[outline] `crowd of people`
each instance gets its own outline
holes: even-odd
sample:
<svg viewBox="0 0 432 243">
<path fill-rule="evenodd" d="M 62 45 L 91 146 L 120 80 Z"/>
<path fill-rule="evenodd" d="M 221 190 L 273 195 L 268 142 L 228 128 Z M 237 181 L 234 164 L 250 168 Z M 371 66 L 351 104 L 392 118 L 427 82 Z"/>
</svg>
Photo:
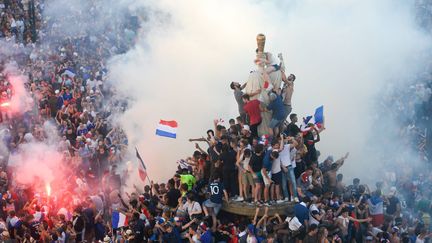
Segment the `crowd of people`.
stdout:
<svg viewBox="0 0 432 243">
<path fill-rule="evenodd" d="M 82 32 L 77 35 L 65 35 L 63 23 L 76 23 L 81 18 L 91 21 L 103 0 L 89 0 L 88 11 L 80 11 L 55 17 L 46 15 L 44 1 L 0 0 L 0 42 L 15 50 L 5 52 L 0 46 L 0 89 L 1 135 L 5 150 L 1 148 L 0 189 L 0 237 L 3 242 L 243 242 L 251 243 L 258 242 L 427 242 L 431 236 L 430 229 L 432 174 L 429 170 L 420 173 L 407 165 L 396 171 L 394 176 L 379 178 L 373 188 L 355 177 L 350 184 L 339 171 L 349 157 L 349 153 L 335 160 L 332 156 L 323 158 L 316 146 L 320 141 L 320 133 L 324 131 L 324 124 L 299 124 L 299 117 L 293 113 L 291 99 L 296 78 L 294 74 L 285 75 L 283 60 L 279 63 L 269 53 L 254 61 L 266 67 L 261 70 L 263 80 L 269 81 L 271 72 L 282 72 L 282 86 L 268 88 L 269 105 L 255 98 L 257 94 L 244 92 L 245 85 L 235 82 L 230 84 L 239 109 L 239 116 L 225 124 L 217 119 L 203 138 L 193 139 L 195 149 L 191 156 L 178 162 L 178 171 L 165 183 L 151 183 L 142 188 L 137 186 L 128 194 L 124 189 L 124 180 L 128 175 L 119 169 L 124 166 L 128 149 L 128 140 L 124 131 L 113 123 L 111 117 L 126 109 L 128 101 L 118 98 L 114 87 L 110 86 L 106 62 L 113 56 L 124 52 L 133 45 L 133 37 L 139 28 L 135 17 L 113 18 L 105 31 Z M 20 183 L 20 168 L 8 162 L 14 155 L 22 153 L 26 145 L 47 143 L 52 139 L 50 127 L 55 127 L 55 150 L 61 155 L 59 176 L 49 186 L 40 178 L 36 178 L 31 185 Z M 7 105 L 14 96 L 22 94 L 11 84 L 14 78 L 24 79 L 26 92 L 34 101 L 30 108 L 18 111 Z M 419 99 L 413 102 L 419 112 L 412 115 L 427 120 L 431 91 L 428 83 L 413 88 Z M 223 212 L 223 206 L 234 204 L 256 209 L 253 219 Z M 263 112 L 270 112 L 272 116 L 264 135 L 259 133 Z M 268 213 L 276 205 L 286 205 L 286 211 L 281 215 Z"/>
</svg>

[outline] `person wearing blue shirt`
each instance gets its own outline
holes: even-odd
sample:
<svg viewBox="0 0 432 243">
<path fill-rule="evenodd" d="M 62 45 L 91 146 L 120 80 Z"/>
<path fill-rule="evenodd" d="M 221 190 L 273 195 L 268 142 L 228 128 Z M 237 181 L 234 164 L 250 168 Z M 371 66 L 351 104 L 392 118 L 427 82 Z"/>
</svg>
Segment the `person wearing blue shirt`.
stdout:
<svg viewBox="0 0 432 243">
<path fill-rule="evenodd" d="M 69 89 L 66 89 L 65 93 L 63 95 L 63 100 L 68 101 L 72 99 L 73 98 L 72 93 L 70 93 Z"/>
<path fill-rule="evenodd" d="M 283 124 L 284 121 L 287 116 L 283 101 L 282 96 L 273 92 L 269 94 L 270 102 L 268 106 L 267 105 L 267 110 L 271 111 L 272 113 L 272 118 L 269 124 L 270 131 L 269 132 L 275 136 L 279 134 L 280 129 Z"/>
<path fill-rule="evenodd" d="M 294 208 L 295 214 L 295 215 L 303 226 L 307 227 L 308 226 L 309 216 L 309 211 L 307 203 L 308 199 L 306 198 L 302 200 L 302 202 L 295 204 Z"/>
<path fill-rule="evenodd" d="M 203 204 L 203 210 L 206 216 L 212 216 L 213 226 L 214 227 L 217 225 L 217 221 L 216 217 L 218 213 L 222 206 L 222 202 L 224 197 L 227 202 L 228 200 L 228 194 L 226 190 L 224 189 L 223 185 L 220 181 L 220 174 L 216 172 L 213 176 L 213 181 L 209 184 L 208 189 L 210 196 Z"/>
</svg>

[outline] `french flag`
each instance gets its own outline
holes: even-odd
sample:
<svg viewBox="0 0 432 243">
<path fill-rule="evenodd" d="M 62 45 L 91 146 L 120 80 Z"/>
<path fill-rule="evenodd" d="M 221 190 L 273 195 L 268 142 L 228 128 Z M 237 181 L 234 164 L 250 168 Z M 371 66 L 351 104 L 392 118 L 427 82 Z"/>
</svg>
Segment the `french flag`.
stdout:
<svg viewBox="0 0 432 243">
<path fill-rule="evenodd" d="M 177 129 L 178 125 L 176 121 L 170 121 L 160 120 L 156 130 L 156 135 L 163 136 L 163 137 L 176 138 Z"/>
<path fill-rule="evenodd" d="M 316 108 L 315 113 L 313 116 L 308 116 L 305 118 L 303 118 L 303 121 L 300 127 L 301 131 L 303 131 L 304 132 L 309 130 L 310 129 L 306 126 L 311 123 L 316 125 L 319 128 L 324 125 L 324 108 L 322 104 L 320 107 Z"/>
<path fill-rule="evenodd" d="M 128 225 L 128 220 L 126 215 L 117 211 L 113 211 L 112 216 L 112 227 L 113 229 L 117 229 Z"/>
<path fill-rule="evenodd" d="M 138 151 L 137 147 L 136 150 L 136 155 L 138 159 L 140 162 L 139 168 L 138 169 L 139 175 L 142 181 L 144 182 L 147 176 L 147 174 L 146 167 L 142 158 Z"/>
<path fill-rule="evenodd" d="M 384 213 L 383 200 L 378 196 L 373 196 L 367 201 L 369 208 L 369 213 L 372 219 L 372 221 L 371 222 L 374 227 L 377 227 L 383 224 L 384 222 Z"/>
</svg>

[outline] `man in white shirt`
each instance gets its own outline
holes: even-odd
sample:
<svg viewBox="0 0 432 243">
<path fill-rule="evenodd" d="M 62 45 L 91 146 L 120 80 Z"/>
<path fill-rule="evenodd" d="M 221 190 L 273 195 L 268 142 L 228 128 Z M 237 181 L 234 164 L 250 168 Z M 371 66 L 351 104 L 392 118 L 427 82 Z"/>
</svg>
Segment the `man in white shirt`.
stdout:
<svg viewBox="0 0 432 243">
<path fill-rule="evenodd" d="M 281 162 L 280 158 L 276 158 L 278 159 L 273 160 L 271 171 L 271 178 L 274 183 L 271 187 L 271 195 L 273 200 L 276 200 L 276 203 L 281 203 L 285 201 L 283 200 L 282 200 L 280 188 L 280 186 L 282 183 L 282 179 Z"/>
<path fill-rule="evenodd" d="M 312 224 L 320 225 L 321 222 L 320 222 L 322 218 L 325 214 L 325 212 L 321 212 L 320 207 L 321 203 L 317 203 L 317 204 L 314 202 L 310 205 L 309 210 L 309 222 L 312 226 Z"/>
<path fill-rule="evenodd" d="M 284 222 L 274 227 L 275 232 L 279 234 L 284 235 L 284 240 L 288 240 L 290 242 L 294 242 L 294 241 L 296 237 L 304 228 L 302 224 L 296 216 L 295 211 L 293 207 L 289 207 L 288 209 L 287 207 L 286 214 L 287 216 Z"/>
<path fill-rule="evenodd" d="M 293 137 L 288 137 L 288 136 L 284 138 L 284 144 L 280 153 L 281 166 L 282 172 L 282 189 L 285 201 L 288 201 L 288 197 L 290 192 L 291 199 L 292 201 L 297 199 L 297 191 L 295 190 L 296 186 L 296 181 L 294 173 L 294 170 L 296 166 L 295 158 L 297 142 Z M 290 190 L 289 192 L 288 191 L 288 181 L 290 186 Z"/>
</svg>

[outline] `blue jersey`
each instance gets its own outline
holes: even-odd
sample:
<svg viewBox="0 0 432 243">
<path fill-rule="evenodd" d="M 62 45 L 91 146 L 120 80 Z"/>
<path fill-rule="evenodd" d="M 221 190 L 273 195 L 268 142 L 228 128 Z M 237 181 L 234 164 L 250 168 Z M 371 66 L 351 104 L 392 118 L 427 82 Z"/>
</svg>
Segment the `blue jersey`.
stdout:
<svg viewBox="0 0 432 243">
<path fill-rule="evenodd" d="M 208 190 L 210 194 L 210 201 L 216 204 L 220 204 L 222 203 L 223 195 L 224 188 L 222 183 L 218 182 L 214 182 L 210 184 L 209 183 Z"/>
<path fill-rule="evenodd" d="M 273 162 L 271 157 L 270 156 L 272 152 L 272 150 L 270 149 L 266 151 L 263 162 L 263 168 L 265 168 L 267 172 L 270 172 L 272 167 L 272 162 Z"/>
</svg>

